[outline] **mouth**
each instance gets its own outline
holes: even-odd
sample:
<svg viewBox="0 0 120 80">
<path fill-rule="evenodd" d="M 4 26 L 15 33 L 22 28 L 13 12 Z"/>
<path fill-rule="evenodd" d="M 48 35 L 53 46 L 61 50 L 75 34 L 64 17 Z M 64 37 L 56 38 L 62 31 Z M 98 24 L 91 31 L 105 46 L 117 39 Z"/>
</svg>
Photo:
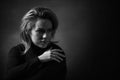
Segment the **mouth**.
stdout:
<svg viewBox="0 0 120 80">
<path fill-rule="evenodd" d="M 39 40 L 39 43 L 42 44 L 46 44 L 50 42 L 51 41 Z"/>
<path fill-rule="evenodd" d="M 41 41 L 41 39 L 38 43 L 39 47 L 44 48 L 48 46 L 49 41 Z"/>
</svg>

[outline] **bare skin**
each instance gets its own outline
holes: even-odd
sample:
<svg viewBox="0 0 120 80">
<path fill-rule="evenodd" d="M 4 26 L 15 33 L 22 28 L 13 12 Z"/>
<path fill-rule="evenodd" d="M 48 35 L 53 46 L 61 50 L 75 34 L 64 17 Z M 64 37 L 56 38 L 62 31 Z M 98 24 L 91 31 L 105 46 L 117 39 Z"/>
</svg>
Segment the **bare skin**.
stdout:
<svg viewBox="0 0 120 80">
<path fill-rule="evenodd" d="M 59 62 L 63 61 L 63 58 L 65 58 L 65 55 L 59 53 L 64 51 L 60 50 L 61 49 L 51 49 L 53 50 L 49 50 L 45 52 L 41 55 L 37 57 L 42 61 L 45 62 L 52 60 L 56 60 L 55 61 Z"/>
</svg>

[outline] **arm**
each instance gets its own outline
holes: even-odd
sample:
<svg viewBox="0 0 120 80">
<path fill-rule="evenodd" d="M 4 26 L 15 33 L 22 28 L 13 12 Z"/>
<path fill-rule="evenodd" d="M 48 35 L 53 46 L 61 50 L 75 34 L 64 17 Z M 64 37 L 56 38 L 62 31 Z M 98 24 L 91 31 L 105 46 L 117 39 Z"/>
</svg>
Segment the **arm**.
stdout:
<svg viewBox="0 0 120 80">
<path fill-rule="evenodd" d="M 48 79 L 55 80 L 65 80 L 66 78 L 67 70 L 66 61 L 65 60 L 60 63 L 56 63 L 56 62 L 51 63 L 51 65 L 48 67 L 47 68 L 48 73 L 45 74 L 49 76 L 45 77 Z M 50 63 L 49 63 L 49 64 L 50 64 Z"/>
<path fill-rule="evenodd" d="M 25 78 L 27 75 L 26 74 L 30 71 L 28 70 L 32 70 L 30 69 L 34 67 L 34 71 L 33 69 L 34 72 L 36 68 L 37 69 L 38 66 L 36 65 L 41 65 L 40 59 L 39 61 L 37 57 L 36 57 L 32 59 L 27 62 L 24 61 L 24 57 L 20 55 L 20 51 L 16 48 L 15 47 L 11 49 L 8 55 L 8 62 L 7 67 L 8 65 L 7 70 L 7 78 L 5 79 L 10 80 L 17 80 L 21 78 Z"/>
<path fill-rule="evenodd" d="M 66 64 L 66 60 L 64 57 L 63 60 L 64 61 L 58 62 L 54 60 L 49 61 L 44 63 L 44 69 L 43 67 L 41 71 L 40 69 L 38 73 L 40 74 L 36 74 L 38 75 L 33 76 L 29 79 L 27 80 L 35 80 L 39 79 L 44 80 L 65 80 L 66 78 L 67 68 Z M 41 76 L 42 74 L 42 78 Z"/>
<path fill-rule="evenodd" d="M 45 62 L 44 68 L 41 69 L 43 70 L 39 70 L 38 74 L 33 76 L 32 76 L 28 79 L 26 80 L 39 80 L 37 79 L 44 80 L 66 80 L 66 76 L 67 72 L 66 62 L 64 61 L 63 61 L 59 63 L 55 61 L 48 61 L 50 62 Z M 42 77 L 41 78 L 41 76 L 42 76 Z"/>
<path fill-rule="evenodd" d="M 49 78 L 54 80 L 54 79 L 56 80 L 57 77 L 59 77 L 58 79 L 64 80 L 66 73 L 66 64 L 65 57 L 63 61 L 59 63 L 60 62 L 55 61 L 54 59 L 47 62 L 45 60 L 45 63 L 42 59 L 42 61 L 37 58 L 39 57 L 30 58 L 30 61 L 28 58 L 27 62 L 25 61 L 21 62 L 23 59 L 24 61 L 24 58 L 20 58 L 21 55 L 17 55 L 19 54 L 19 50 L 14 48 L 10 50 L 9 55 L 8 74 L 8 80 L 19 80 L 17 79 L 24 80 L 22 79 L 29 80 L 36 80 L 40 79 L 42 80 L 46 80 L 46 78 L 48 78 L 47 80 L 49 79 Z M 31 52 L 30 50 L 27 52 Z M 64 54 L 63 52 L 62 54 Z M 45 57 L 44 55 L 43 57 Z"/>
<path fill-rule="evenodd" d="M 60 60 L 60 62 L 56 60 L 53 59 L 53 60 L 46 63 L 46 65 L 45 63 L 46 67 L 45 72 L 46 70 L 45 75 L 43 79 L 44 80 L 50 80 L 48 79 L 53 80 L 66 80 L 67 70 L 66 59 L 64 51 L 62 50 L 63 49 L 58 46 L 58 45 L 54 45 L 54 46 L 51 51 L 53 52 L 50 54 L 53 54 L 62 58 L 62 62 L 60 58 L 55 58 Z"/>
</svg>

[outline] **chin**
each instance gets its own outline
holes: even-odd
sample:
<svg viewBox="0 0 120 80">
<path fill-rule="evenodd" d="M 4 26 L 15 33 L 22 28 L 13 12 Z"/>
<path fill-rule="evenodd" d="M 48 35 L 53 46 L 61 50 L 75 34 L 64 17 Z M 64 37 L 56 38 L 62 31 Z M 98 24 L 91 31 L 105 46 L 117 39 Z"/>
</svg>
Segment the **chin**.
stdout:
<svg viewBox="0 0 120 80">
<path fill-rule="evenodd" d="M 41 48 L 45 48 L 49 45 L 45 44 L 41 45 L 42 44 L 39 45 L 37 46 Z"/>
<path fill-rule="evenodd" d="M 48 46 L 49 42 L 38 42 L 36 45 L 41 48 L 46 48 Z"/>
</svg>

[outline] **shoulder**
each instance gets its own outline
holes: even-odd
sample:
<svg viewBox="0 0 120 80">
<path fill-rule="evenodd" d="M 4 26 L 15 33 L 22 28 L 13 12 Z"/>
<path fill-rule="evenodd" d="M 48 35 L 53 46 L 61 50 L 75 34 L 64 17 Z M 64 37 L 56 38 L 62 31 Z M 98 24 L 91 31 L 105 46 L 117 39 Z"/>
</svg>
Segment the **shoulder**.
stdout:
<svg viewBox="0 0 120 80">
<path fill-rule="evenodd" d="M 60 47 L 59 44 L 55 43 L 51 43 L 52 50 L 53 49 L 59 49 L 63 51 L 62 53 L 65 54 L 64 50 L 62 50 L 64 49 Z"/>
<path fill-rule="evenodd" d="M 52 50 L 53 49 L 61 49 L 62 51 L 62 48 L 56 43 L 51 43 Z"/>
<path fill-rule="evenodd" d="M 17 45 L 12 47 L 11 50 L 13 50 L 24 51 L 25 49 L 24 45 L 22 44 L 17 44 Z"/>
<path fill-rule="evenodd" d="M 58 49 L 63 50 L 61 51 L 58 50 L 58 53 L 64 55 L 65 57 L 61 56 L 63 60 L 59 66 L 58 64 L 59 67 L 64 65 L 65 66 L 66 66 L 66 54 L 64 50 L 62 49 L 64 48 L 60 48 L 62 47 L 58 45 L 60 44 L 54 43 L 51 44 L 52 46 L 51 45 L 52 49 Z M 56 64 L 56 61 L 55 62 Z M 61 64 L 62 64 L 62 65 L 61 66 Z"/>
<path fill-rule="evenodd" d="M 12 54 L 15 55 L 22 54 L 22 53 L 25 49 L 24 45 L 22 44 L 18 44 L 14 46 L 9 50 L 9 54 L 12 55 Z"/>
</svg>

